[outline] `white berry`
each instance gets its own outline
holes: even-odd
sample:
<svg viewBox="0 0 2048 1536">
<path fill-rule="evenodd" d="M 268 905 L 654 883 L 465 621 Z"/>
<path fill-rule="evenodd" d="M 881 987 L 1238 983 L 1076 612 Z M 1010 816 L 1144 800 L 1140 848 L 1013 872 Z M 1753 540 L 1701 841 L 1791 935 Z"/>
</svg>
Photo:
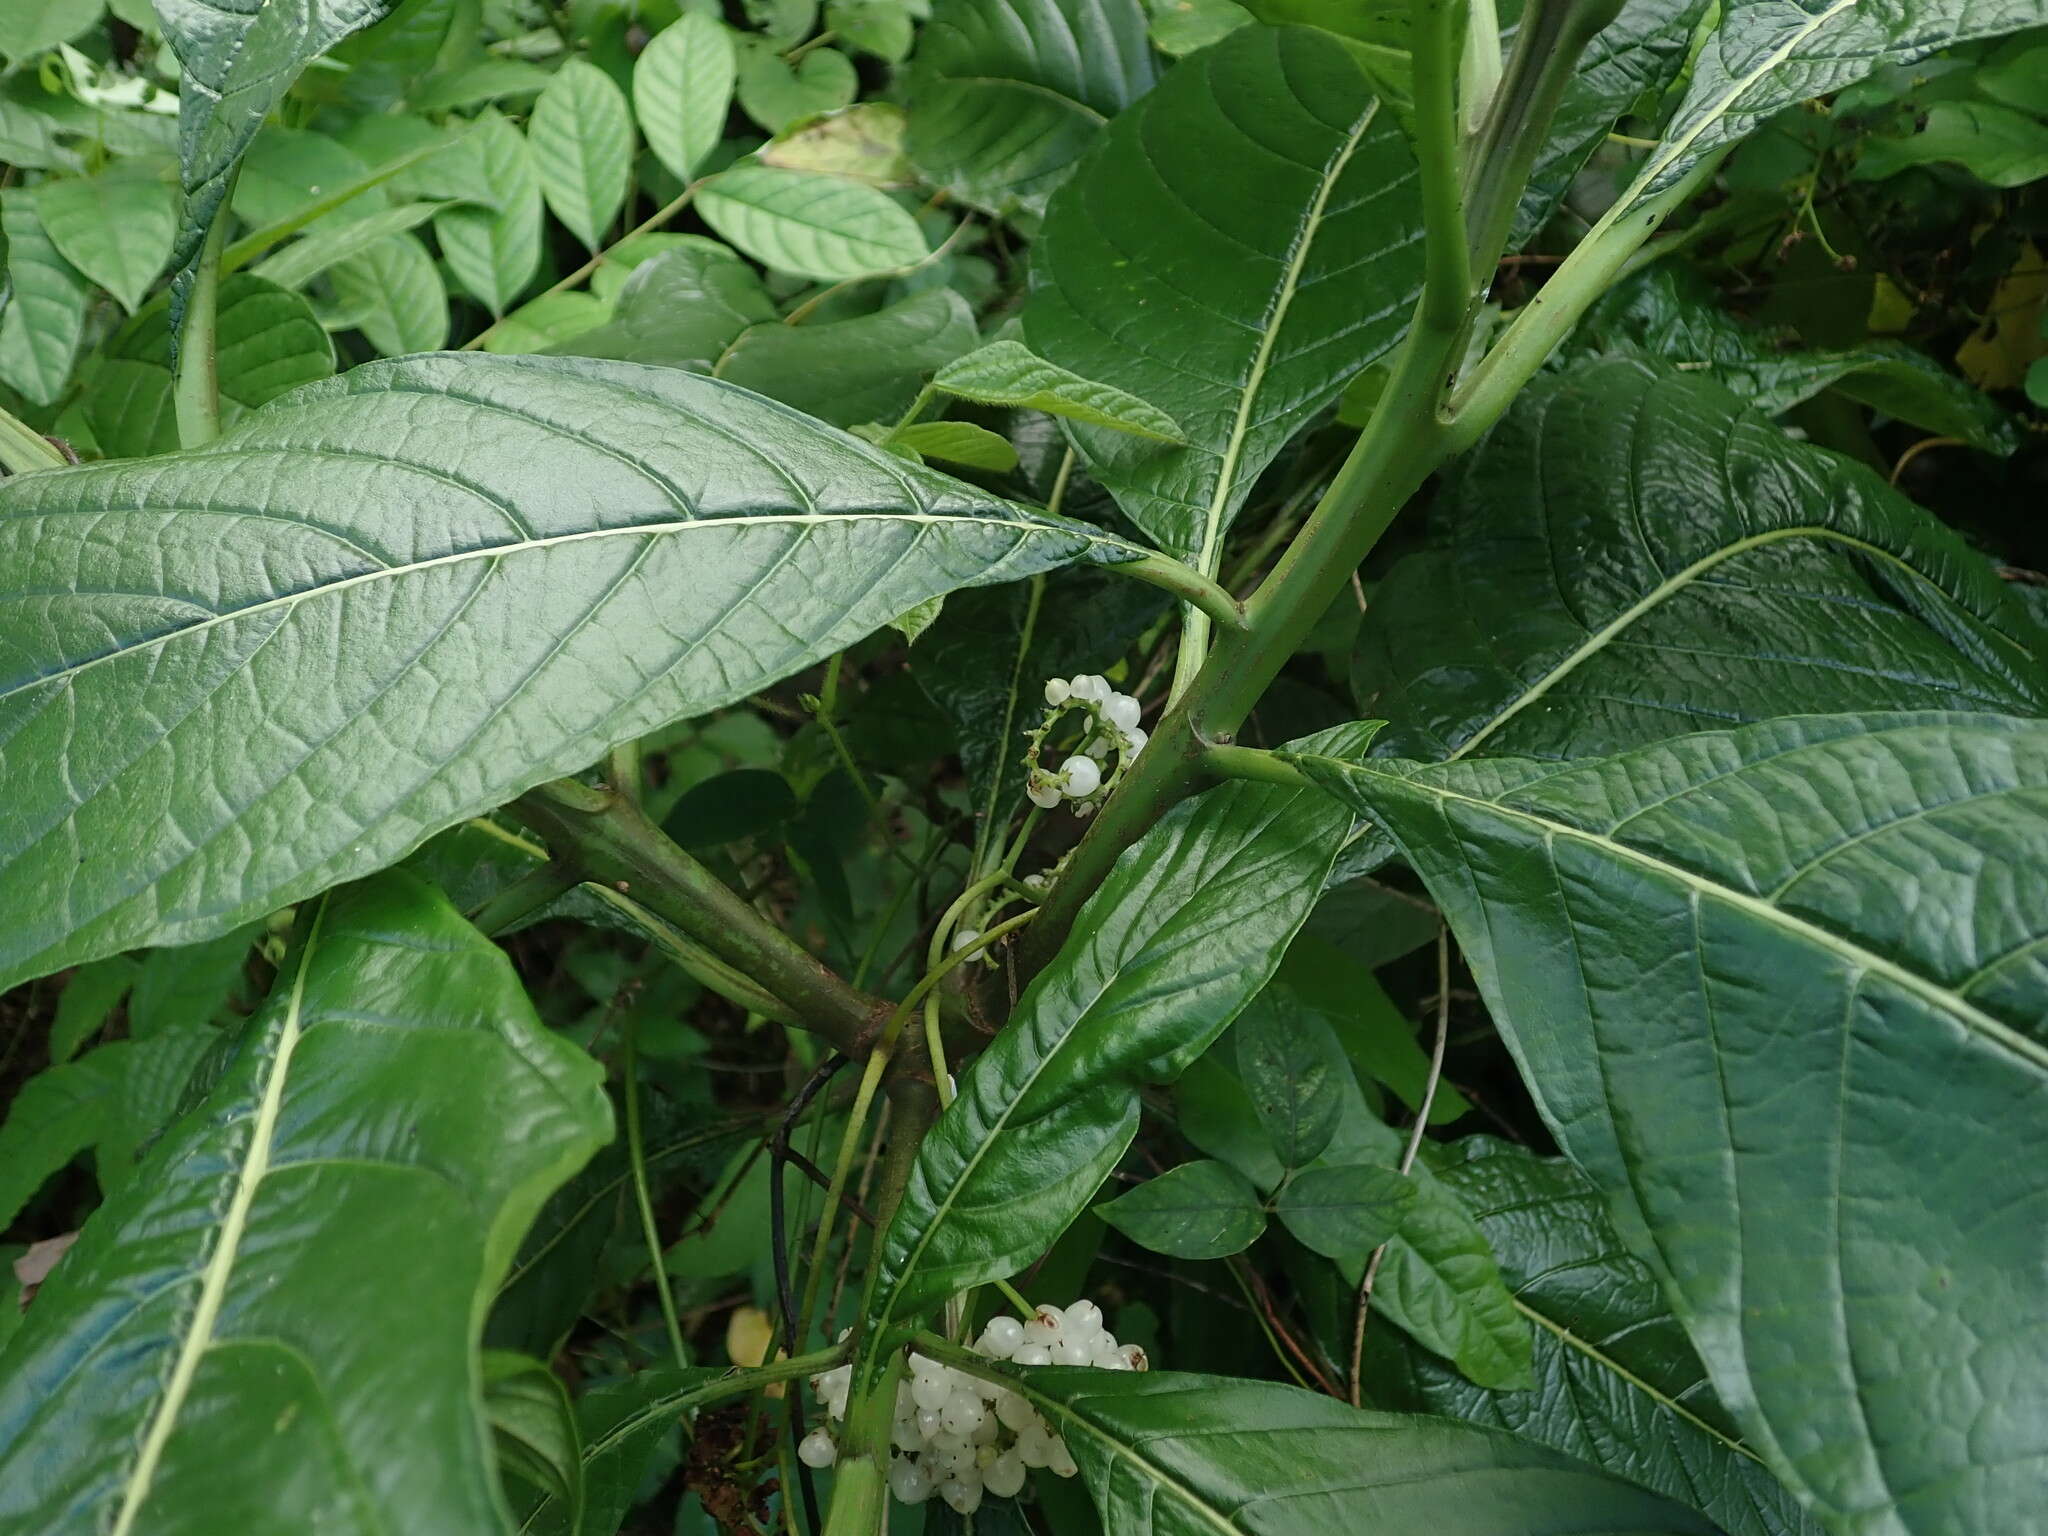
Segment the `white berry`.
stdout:
<svg viewBox="0 0 2048 1536">
<path fill-rule="evenodd" d="M 1102 780 L 1101 766 L 1093 759 L 1081 753 L 1067 758 L 1060 768 L 1058 776 L 1061 788 L 1068 797 L 1078 799 L 1091 795 L 1099 788 Z"/>
<path fill-rule="evenodd" d="M 805 1465 L 815 1469 L 823 1469 L 834 1464 L 837 1457 L 836 1445 L 829 1433 L 820 1427 L 808 1433 L 800 1443 L 797 1450 L 798 1457 Z"/>
</svg>

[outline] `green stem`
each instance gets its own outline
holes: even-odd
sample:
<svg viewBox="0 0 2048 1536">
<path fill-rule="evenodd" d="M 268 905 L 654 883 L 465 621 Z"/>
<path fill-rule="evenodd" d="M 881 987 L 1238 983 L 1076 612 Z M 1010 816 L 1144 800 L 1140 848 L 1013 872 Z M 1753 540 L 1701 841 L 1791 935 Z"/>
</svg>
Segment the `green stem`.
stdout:
<svg viewBox="0 0 2048 1536">
<path fill-rule="evenodd" d="M 547 839 L 556 858 L 590 881 L 629 895 L 793 1008 L 804 1024 L 849 1056 L 861 1057 L 888 1005 L 856 991 L 675 844 L 632 803 L 617 794 L 564 779 L 534 790 L 513 803 L 513 812 Z"/>
<path fill-rule="evenodd" d="M 580 883 L 574 873 L 550 862 L 529 871 L 469 914 L 469 920 L 485 937 L 494 937 L 522 919 L 543 908 Z"/>
<path fill-rule="evenodd" d="M 879 1536 L 886 1528 L 888 1502 L 886 1474 L 890 1459 L 896 1388 L 905 1366 L 901 1350 L 890 1350 L 879 1376 L 850 1403 L 836 1461 L 832 1500 L 825 1523 L 824 1536 Z"/>
<path fill-rule="evenodd" d="M 1475 139 L 1484 121 L 1503 74 L 1500 31 L 1495 0 L 1470 0 L 1458 82 L 1460 136 L 1468 143 Z"/>
<path fill-rule="evenodd" d="M 629 1010 L 624 1033 L 622 1072 L 626 1142 L 636 1202 L 667 1334 L 677 1366 L 686 1366 L 689 1362 L 672 1291 L 668 1280 L 647 1177 L 639 1101 L 637 1063 L 638 1010 Z"/>
<path fill-rule="evenodd" d="M 1113 573 L 1130 577 L 1172 593 L 1220 626 L 1226 635 L 1242 632 L 1247 625 L 1244 607 L 1211 577 L 1180 561 L 1156 552 L 1147 552 L 1136 558 L 1106 563 L 1103 568 Z"/>
<path fill-rule="evenodd" d="M 60 451 L 42 435 L 5 410 L 0 408 L 0 466 L 13 476 L 49 468 L 64 467 L 68 461 Z"/>
<path fill-rule="evenodd" d="M 1236 746 L 1212 745 L 1204 753 L 1205 766 L 1214 777 L 1265 783 L 1293 788 L 1312 787 L 1313 781 L 1291 763 L 1271 751 Z"/>
<path fill-rule="evenodd" d="M 221 430 L 218 360 L 218 300 L 223 248 L 227 226 L 226 201 L 232 195 L 234 178 L 231 174 L 221 208 L 206 236 L 186 299 L 182 328 L 178 337 L 178 370 L 175 385 L 175 416 L 180 447 L 187 450 L 202 447 L 218 438 Z"/>
<path fill-rule="evenodd" d="M 1461 331 L 1473 299 L 1472 254 L 1468 247 L 1461 170 L 1461 134 L 1457 118 L 1457 74 L 1460 62 L 1459 25 L 1462 15 L 1462 0 L 1416 0 L 1417 19 L 1413 54 L 1414 141 L 1420 170 L 1427 255 L 1421 321 L 1438 330 Z"/>
<path fill-rule="evenodd" d="M 647 934 L 664 955 L 700 984 L 750 1014 L 756 1014 L 788 1028 L 803 1028 L 795 1011 L 748 976 L 729 965 L 639 903 L 606 885 L 587 883 L 580 887 L 594 898 L 614 908 Z"/>
</svg>

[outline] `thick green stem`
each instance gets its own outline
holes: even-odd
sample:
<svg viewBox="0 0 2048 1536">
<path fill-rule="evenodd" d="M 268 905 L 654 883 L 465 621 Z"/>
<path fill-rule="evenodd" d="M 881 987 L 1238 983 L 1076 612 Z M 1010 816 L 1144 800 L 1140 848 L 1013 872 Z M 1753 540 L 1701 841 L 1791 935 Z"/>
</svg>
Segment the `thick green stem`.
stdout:
<svg viewBox="0 0 2048 1536">
<path fill-rule="evenodd" d="M 218 301 L 223 246 L 228 222 L 224 200 L 222 209 L 215 219 L 204 242 L 185 305 L 183 323 L 178 340 L 178 371 L 175 386 L 175 415 L 180 447 L 187 450 L 203 446 L 220 437 L 221 423 L 218 363 Z"/>
<path fill-rule="evenodd" d="M 839 1448 L 832 1500 L 825 1524 L 824 1536 L 879 1536 L 886 1526 L 888 1499 L 886 1474 L 890 1458 L 896 1386 L 905 1366 L 900 1350 L 890 1350 L 886 1364 L 866 1392 L 857 1395 L 850 1404 Z"/>
<path fill-rule="evenodd" d="M 1459 26 L 1462 0 L 1416 0 L 1416 41 L 1413 53 L 1414 140 L 1419 165 L 1428 242 L 1422 315 L 1427 324 L 1439 330 L 1462 331 L 1473 297 L 1471 253 L 1468 249 L 1461 166 L 1461 134 L 1457 119 L 1457 74 L 1460 62 Z"/>
<path fill-rule="evenodd" d="M 67 462 L 63 454 L 45 437 L 4 409 L 0 409 L 0 466 L 13 476 L 50 468 L 63 467 Z"/>
<path fill-rule="evenodd" d="M 546 839 L 554 856 L 584 878 L 625 893 L 789 1005 L 805 1025 L 849 1056 L 862 1057 L 889 1005 L 855 990 L 680 848 L 623 795 L 565 780 L 547 785 L 520 798 L 510 809 Z"/>
<path fill-rule="evenodd" d="M 664 1248 L 661 1244 L 648 1181 L 640 1111 L 637 1043 L 638 1011 L 628 1011 L 621 1068 L 627 1150 L 636 1203 L 667 1335 L 677 1367 L 689 1364 L 672 1290 L 665 1268 Z"/>
<path fill-rule="evenodd" d="M 1243 631 L 1246 623 L 1244 608 L 1230 593 L 1214 580 L 1189 565 L 1160 553 L 1146 553 L 1143 557 L 1106 564 L 1105 569 L 1152 585 L 1177 596 L 1228 634 Z"/>
</svg>

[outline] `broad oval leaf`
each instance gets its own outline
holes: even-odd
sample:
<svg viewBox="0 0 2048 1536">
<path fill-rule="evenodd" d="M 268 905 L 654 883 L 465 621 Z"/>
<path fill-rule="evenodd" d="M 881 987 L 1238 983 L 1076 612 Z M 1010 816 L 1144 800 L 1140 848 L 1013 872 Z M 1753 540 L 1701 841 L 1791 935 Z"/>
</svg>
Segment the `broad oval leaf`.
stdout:
<svg viewBox="0 0 2048 1536">
<path fill-rule="evenodd" d="M 2048 723 L 1988 715 L 1807 716 L 1683 738 L 1566 768 L 1518 760 L 1428 765 L 1303 761 L 1310 775 L 1387 825 L 1446 913 L 1549 1125 L 1613 1205 L 1622 1233 L 1653 1266 L 1746 1440 L 1838 1531 L 1954 1534 L 2007 1529 L 2038 1503 L 2040 1462 L 2048 1453 L 2048 1318 L 2045 1138 L 2033 1109 L 2048 1092 L 2048 879 Z M 1959 1390 L 1957 1361 L 1974 1361 L 1993 1390 Z"/>
<path fill-rule="evenodd" d="M 963 586 L 1014 579 L 1081 557 L 1128 558 L 1132 548 L 1080 525 L 1048 520 L 853 440 L 730 385 L 675 370 L 581 360 L 467 355 L 375 363 L 276 401 L 207 449 L 160 459 L 46 472 L 0 482 L 0 753 L 10 790 L 0 814 L 0 984 L 144 942 L 193 942 L 398 858 L 430 834 L 665 722 L 733 702 L 864 635 L 925 598 Z"/>
<path fill-rule="evenodd" d="M 897 417 L 917 394 L 924 374 L 974 346 L 976 332 L 972 308 L 953 289 L 935 288 L 911 295 L 872 313 L 829 323 L 792 326 L 778 320 L 754 325 L 733 338 L 712 367 L 713 374 L 841 426 Z"/>
<path fill-rule="evenodd" d="M 1246 1177 L 1223 1162 L 1204 1160 L 1181 1165 L 1127 1190 L 1117 1198 L 1094 1207 L 1095 1213 L 1146 1249 L 1185 1259 L 1215 1259 L 1243 1251 L 1265 1230 L 1265 1216 L 1259 1194 Z"/>
<path fill-rule="evenodd" d="M 418 237 L 409 233 L 390 236 L 358 254 L 343 259 L 330 269 L 329 280 L 351 320 L 379 353 L 388 357 L 438 349 L 447 342 L 449 330 L 448 295 L 434 260 Z"/>
<path fill-rule="evenodd" d="M 1430 1533 L 1439 1536 L 1719 1536 L 1710 1522 L 1654 1493 L 1504 1433 L 1439 1420 L 1361 1410 L 1290 1386 L 1203 1375 L 1045 1367 L 1006 1375 L 1066 1441 L 1108 1530 L 1119 1536 L 1209 1536 L 1236 1531 L 1258 1536 L 1329 1536 L 1338 1532 Z"/>
<path fill-rule="evenodd" d="M 1366 1361 L 1366 1378 L 1376 1405 L 1489 1424 L 1599 1466 L 1703 1511 L 1730 1536 L 1809 1536 L 1820 1530 L 1783 1485 L 1744 1446 L 1648 1266 L 1629 1252 L 1607 1219 L 1600 1191 L 1568 1162 L 1487 1137 L 1469 1137 L 1444 1150 L 1434 1173 L 1466 1203 L 1498 1256 L 1517 1308 L 1534 1326 L 1534 1391 L 1500 1392 L 1476 1386 L 1424 1351 L 1396 1343 L 1397 1334 L 1374 1332 Z"/>
<path fill-rule="evenodd" d="M 37 189 L 37 205 L 44 231 L 67 261 L 83 275 L 111 293 L 127 312 L 136 311 L 169 260 L 178 224 L 178 198 L 175 188 L 135 165 L 117 165 L 95 175 L 47 182 Z"/>
<path fill-rule="evenodd" d="M 1283 1168 L 1302 1169 L 1325 1151 L 1335 1134 L 1347 1102 L 1339 1088 L 1351 1082 L 1351 1067 L 1332 1029 L 1303 1003 L 1293 989 L 1276 984 L 1267 986 L 1246 1009 L 1232 1033 L 1238 1076 Z"/>
<path fill-rule="evenodd" d="M 691 10 L 656 35 L 635 63 L 633 77 L 633 106 L 643 134 L 656 158 L 677 178 L 687 181 L 722 137 L 736 79 L 736 58 L 731 34 L 715 16 Z"/>
<path fill-rule="evenodd" d="M 894 1217 L 880 1240 L 874 1311 L 878 1320 L 909 1319 L 960 1289 L 1014 1273 L 1048 1246 L 1088 1203 L 1136 1134 L 1140 1084 L 1170 1081 L 1207 1047 L 1263 985 L 1310 910 L 1350 824 L 1350 813 L 1317 791 L 1241 782 L 1225 785 L 1178 807 L 1121 857 L 1078 916 L 1073 939 L 1033 982 L 1007 1025 L 963 1076 L 957 1096 L 925 1139 Z M 1346 727 L 1310 739 L 1343 756 L 1363 750 L 1370 728 Z"/>
<path fill-rule="evenodd" d="M 1293 1235 L 1309 1249 L 1332 1258 L 1358 1258 L 1391 1239 L 1401 1228 L 1403 1216 L 1416 1199 L 1417 1186 L 1399 1172 L 1369 1163 L 1307 1168 L 1292 1178 L 1275 1198 L 1274 1212 Z"/>
<path fill-rule="evenodd" d="M 536 101 L 526 129 L 534 165 L 548 207 L 585 246 L 595 251 L 624 203 L 630 177 L 634 141 L 631 113 L 624 94 L 603 69 L 574 57 L 563 64 Z"/>
<path fill-rule="evenodd" d="M 156 16 L 180 66 L 179 145 L 185 201 L 174 258 L 180 295 L 190 281 L 203 244 L 226 199 L 234 169 L 264 121 L 307 64 L 346 37 L 389 14 L 398 0 L 293 0 L 290 4 L 237 0 L 153 0 Z"/>
<path fill-rule="evenodd" d="M 37 405 L 53 405 L 64 392 L 85 328 L 90 299 L 89 284 L 59 252 L 43 224 L 33 189 L 19 187 L 0 191 L 0 231 L 7 243 L 7 281 L 13 296 L 0 315 L 0 380 Z"/>
<path fill-rule="evenodd" d="M 698 212 L 713 229 L 734 246 L 768 267 L 832 283 L 916 265 L 930 252 L 913 216 L 885 193 L 872 186 L 827 175 L 781 170 L 756 163 L 741 163 L 708 183 L 698 197 Z"/>
<path fill-rule="evenodd" d="M 203 1100 L 168 1132 L 127 1187 L 89 1218 L 78 1243 L 48 1280 L 0 1362 L 0 1523 L 11 1529 L 70 1530 L 89 1520 L 112 1530 L 208 1536 L 343 1524 L 347 1529 L 499 1530 L 506 1519 L 485 1431 L 475 1354 L 484 1305 L 535 1209 L 611 1132 L 597 1065 L 539 1023 L 506 959 L 424 886 L 396 874 L 318 901 L 271 1000 L 253 1020 Z"/>
<path fill-rule="evenodd" d="M 1107 0 L 938 0 L 922 32 L 910 75 L 909 154 L 923 176 L 972 206 L 1000 214 L 1018 208 L 1037 214 L 1109 120 L 1152 87 L 1156 75 L 1140 8 Z"/>
<path fill-rule="evenodd" d="M 1258 477 L 1289 439 L 1403 333 L 1422 274 L 1421 212 L 1415 164 L 1392 112 L 1383 112 L 1342 42 L 1320 30 L 1245 28 L 1176 68 L 1159 88 L 1116 121 L 1053 201 L 1032 255 L 1031 292 L 1022 316 L 1031 350 L 1085 378 L 1113 385 L 1169 413 L 1191 442 L 1167 449 L 1104 429 L 1069 425 L 1097 476 L 1142 530 L 1162 547 L 1215 568 L 1224 534 Z"/>
<path fill-rule="evenodd" d="M 466 136 L 460 152 L 472 157 L 480 173 L 497 192 L 501 207 L 456 206 L 437 214 L 433 226 L 448 267 L 459 283 L 498 316 L 508 310 L 539 271 L 544 220 L 542 194 L 529 143 L 514 125 L 494 109 L 488 109 Z"/>
<path fill-rule="evenodd" d="M 1792 439 L 1713 382 L 1625 360 L 1587 365 L 1533 387 L 1467 462 L 1441 509 L 1437 547 L 1406 559 L 1379 591 L 1360 633 L 1353 677 L 1364 710 L 1395 721 L 1380 745 L 1386 755 L 1431 758 L 1510 754 L 1560 758 L 1622 749 L 1693 730 L 1797 712 L 1900 708 L 2048 709 L 2048 685 L 2036 649 L 2043 637 L 1979 555 L 1864 466 Z"/>
</svg>

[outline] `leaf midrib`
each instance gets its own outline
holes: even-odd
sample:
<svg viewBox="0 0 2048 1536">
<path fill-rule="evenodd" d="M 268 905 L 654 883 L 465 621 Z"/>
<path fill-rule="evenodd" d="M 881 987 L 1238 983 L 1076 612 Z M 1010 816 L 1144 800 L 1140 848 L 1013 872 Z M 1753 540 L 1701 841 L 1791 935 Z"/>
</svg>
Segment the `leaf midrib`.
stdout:
<svg viewBox="0 0 2048 1536">
<path fill-rule="evenodd" d="M 326 914 L 324 902 L 312 919 L 252 1128 L 248 1149 L 214 1247 L 201 1273 L 200 1294 L 155 1415 L 150 1424 L 135 1463 L 123 1482 L 121 1507 L 110 1536 L 130 1536 L 202 1359 L 212 1343 L 226 1289 L 258 1190 L 268 1173 L 286 1080 L 301 1034 L 304 994 Z"/>
<path fill-rule="evenodd" d="M 1596 849 L 1619 861 L 1673 880 L 1700 897 L 1722 901 L 1756 920 L 1781 929 L 1837 956 L 1859 973 L 1879 976 L 2039 1069 L 2048 1072 L 2048 1049 L 1933 981 L 1840 935 L 1758 898 L 1605 835 L 1488 799 L 1369 767 L 1321 758 L 1351 774 L 1363 776 L 1530 825 L 1543 833 L 1546 849 L 1560 838 Z M 1536 780 L 1517 789 L 1533 789 L 1546 780 Z"/>
<path fill-rule="evenodd" d="M 1922 584 L 1928 580 L 1921 571 L 1890 550 L 1823 525 L 1801 525 L 1752 535 L 1720 547 L 1671 575 L 1575 647 L 1569 654 L 1442 760 L 1448 762 L 1465 757 L 1531 704 L 1543 698 L 1558 684 L 1613 643 L 1626 630 L 1695 581 L 1734 557 L 1779 541 L 1801 538 L 1830 540 L 1892 565 Z"/>
<path fill-rule="evenodd" d="M 48 672 L 0 691 L 0 701 L 67 680 L 104 663 L 229 623 L 378 581 L 391 580 L 479 560 L 492 560 L 585 541 L 619 537 L 658 537 L 690 530 L 735 527 L 782 527 L 873 522 L 1008 528 L 1021 536 L 1058 535 L 1138 556 L 1146 553 L 1137 546 L 1080 528 L 1001 517 L 939 513 L 822 512 L 684 519 L 586 530 L 460 551 L 365 572 L 260 601 L 103 652 L 84 661 Z"/>
</svg>

